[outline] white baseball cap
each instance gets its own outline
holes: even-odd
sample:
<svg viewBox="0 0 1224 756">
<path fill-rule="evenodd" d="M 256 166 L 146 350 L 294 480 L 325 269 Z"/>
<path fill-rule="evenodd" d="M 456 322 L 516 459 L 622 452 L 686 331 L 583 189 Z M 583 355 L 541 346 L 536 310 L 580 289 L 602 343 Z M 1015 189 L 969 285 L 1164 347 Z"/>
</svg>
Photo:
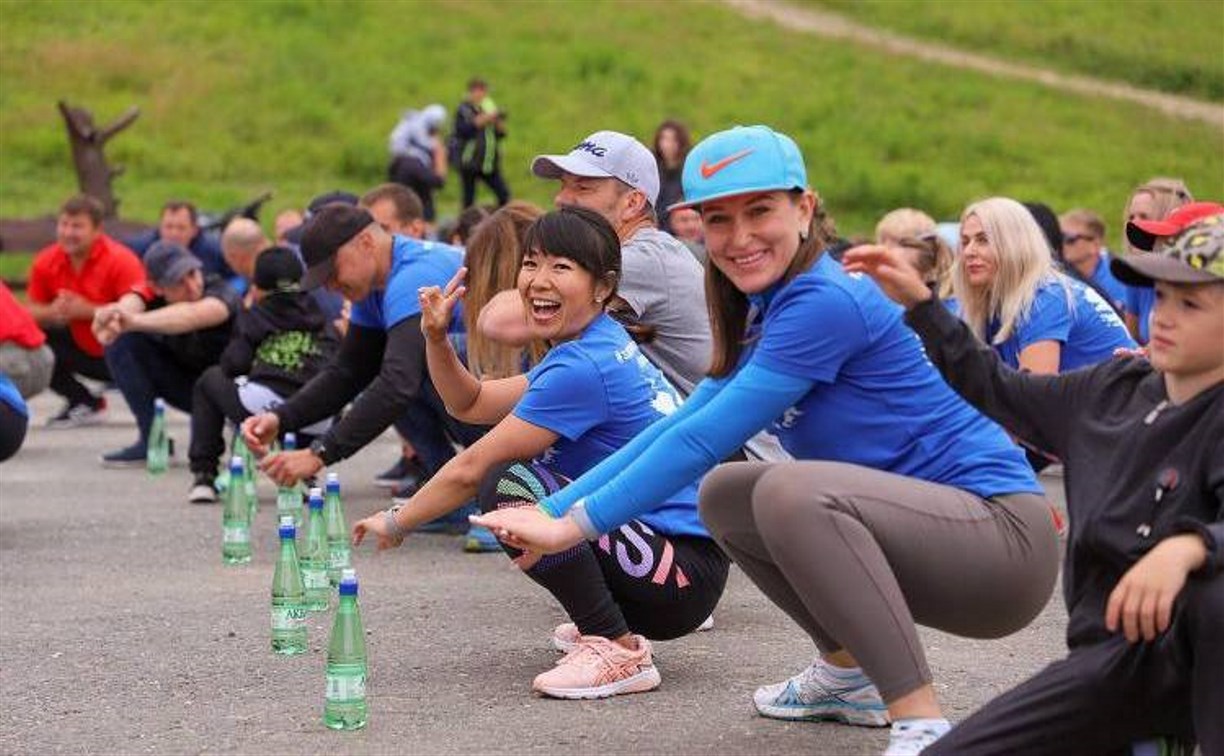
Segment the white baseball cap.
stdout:
<svg viewBox="0 0 1224 756">
<path fill-rule="evenodd" d="M 628 135 L 613 131 L 598 131 L 585 138 L 566 155 L 539 155 L 532 162 L 532 173 L 540 178 L 559 179 L 565 173 L 583 177 L 600 178 L 615 178 L 643 193 L 653 207 L 656 203 L 659 191 L 659 180 L 657 164 L 654 155 L 638 140 Z"/>
</svg>

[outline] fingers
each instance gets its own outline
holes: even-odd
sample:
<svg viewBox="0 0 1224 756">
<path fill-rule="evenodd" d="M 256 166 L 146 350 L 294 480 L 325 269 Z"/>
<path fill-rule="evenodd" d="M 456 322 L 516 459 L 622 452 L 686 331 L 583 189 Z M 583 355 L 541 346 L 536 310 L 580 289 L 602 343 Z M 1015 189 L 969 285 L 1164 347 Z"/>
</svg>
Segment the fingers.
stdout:
<svg viewBox="0 0 1224 756">
<path fill-rule="evenodd" d="M 1128 642 L 1134 643 L 1138 641 L 1140 637 L 1139 612 L 1141 597 L 1137 591 L 1129 590 L 1121 610 L 1121 617 L 1123 632 Z"/>
<path fill-rule="evenodd" d="M 461 295 L 462 285 L 466 277 L 467 269 L 465 266 L 461 266 L 447 284 L 443 292 L 449 299 L 452 294 Z"/>
<path fill-rule="evenodd" d="M 1105 617 L 1105 624 L 1108 631 L 1115 632 L 1118 630 L 1121 611 L 1126 592 L 1126 583 L 1120 583 L 1111 593 L 1107 602 Z"/>
<path fill-rule="evenodd" d="M 1158 595 L 1155 591 L 1149 590 L 1142 595 L 1137 608 L 1138 614 L 1137 618 L 1138 630 L 1144 641 L 1153 641 L 1157 635 L 1156 622 Z"/>
<path fill-rule="evenodd" d="M 364 540 L 366 533 L 366 527 L 363 519 L 354 524 L 351 535 L 351 544 L 355 547 L 359 546 Z"/>
</svg>

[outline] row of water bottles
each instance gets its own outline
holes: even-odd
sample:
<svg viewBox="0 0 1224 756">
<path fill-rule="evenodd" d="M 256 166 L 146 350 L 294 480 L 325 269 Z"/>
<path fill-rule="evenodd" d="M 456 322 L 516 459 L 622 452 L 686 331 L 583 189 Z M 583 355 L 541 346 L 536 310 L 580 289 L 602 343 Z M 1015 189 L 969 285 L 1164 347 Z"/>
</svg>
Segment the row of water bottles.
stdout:
<svg viewBox="0 0 1224 756">
<path fill-rule="evenodd" d="M 349 535 L 344 517 L 338 475 L 333 472 L 326 475 L 325 491 L 315 487 L 309 490 L 307 515 L 303 516 L 300 488 L 279 487 L 277 497 L 279 550 L 272 581 L 271 600 L 271 645 L 274 653 L 285 655 L 305 654 L 307 647 L 307 619 L 309 612 L 327 612 L 333 587 L 339 596 L 328 645 L 325 695 L 324 724 L 333 729 L 358 729 L 365 726 L 367 718 L 365 686 L 367 672 L 364 633 L 357 603 L 358 582 L 350 561 Z M 231 461 L 223 511 L 222 557 L 225 565 L 244 565 L 252 560 L 251 532 L 256 496 L 252 471 L 254 460 L 238 438 Z M 297 532 L 305 525 L 305 534 L 300 555 L 297 546 Z M 282 448 L 292 449 L 294 445 L 292 434 L 287 434 Z"/>
</svg>

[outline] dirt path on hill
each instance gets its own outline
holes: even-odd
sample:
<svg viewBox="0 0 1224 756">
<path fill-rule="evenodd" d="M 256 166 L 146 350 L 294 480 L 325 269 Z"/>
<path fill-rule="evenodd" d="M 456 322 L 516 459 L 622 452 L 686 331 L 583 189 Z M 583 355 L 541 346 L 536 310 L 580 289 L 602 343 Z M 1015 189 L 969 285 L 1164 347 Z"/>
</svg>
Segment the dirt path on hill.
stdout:
<svg viewBox="0 0 1224 756">
<path fill-rule="evenodd" d="M 1224 105 L 1140 88 L 1128 84 L 1050 70 L 975 54 L 886 32 L 854 22 L 836 13 L 799 7 L 775 0 L 722 0 L 749 18 L 769 20 L 789 29 L 869 46 L 889 53 L 1007 78 L 1034 82 L 1069 93 L 1094 97 L 1104 97 L 1136 103 L 1178 118 L 1204 121 L 1224 131 Z"/>
</svg>

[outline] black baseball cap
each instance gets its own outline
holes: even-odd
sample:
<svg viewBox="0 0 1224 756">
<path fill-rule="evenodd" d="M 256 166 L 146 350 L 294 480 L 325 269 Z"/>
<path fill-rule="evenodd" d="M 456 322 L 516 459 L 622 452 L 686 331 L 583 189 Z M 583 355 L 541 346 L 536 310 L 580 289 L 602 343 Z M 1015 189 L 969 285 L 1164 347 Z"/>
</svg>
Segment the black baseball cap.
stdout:
<svg viewBox="0 0 1224 756">
<path fill-rule="evenodd" d="M 304 265 L 298 254 L 288 247 L 274 246 L 260 253 L 256 259 L 254 273 L 254 285 L 265 292 L 276 293 L 301 291 L 301 278 L 304 274 Z"/>
<path fill-rule="evenodd" d="M 314 197 L 309 203 L 303 217 L 303 223 L 285 233 L 285 240 L 292 244 L 299 245 L 306 228 L 313 217 L 325 206 L 331 204 L 341 204 L 357 207 L 359 203 L 359 197 L 353 193 L 342 190 L 334 190 Z"/>
<path fill-rule="evenodd" d="M 156 241 L 146 252 L 143 260 L 148 280 L 156 286 L 163 288 L 177 284 L 190 272 L 202 268 L 202 262 L 183 246 L 172 242 Z"/>
<path fill-rule="evenodd" d="M 344 204 L 332 203 L 322 207 L 305 226 L 300 245 L 302 258 L 308 270 L 302 281 L 302 287 L 307 290 L 317 288 L 330 280 L 334 270 L 334 258 L 338 249 L 375 222 L 372 216 L 364 209 Z"/>
</svg>

